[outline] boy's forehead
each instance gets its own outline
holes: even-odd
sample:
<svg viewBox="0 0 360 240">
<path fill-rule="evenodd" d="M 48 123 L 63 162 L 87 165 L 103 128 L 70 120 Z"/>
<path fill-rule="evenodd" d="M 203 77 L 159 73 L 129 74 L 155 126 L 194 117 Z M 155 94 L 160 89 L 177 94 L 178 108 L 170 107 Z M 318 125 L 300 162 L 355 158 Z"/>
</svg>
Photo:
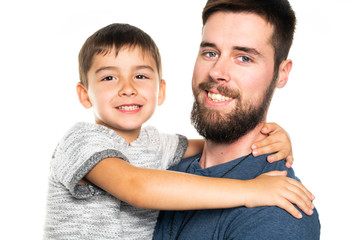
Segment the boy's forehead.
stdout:
<svg viewBox="0 0 360 240">
<path fill-rule="evenodd" d="M 133 55 L 143 59 L 144 60 L 148 60 L 148 58 L 153 58 L 153 57 L 150 51 L 140 46 L 136 45 L 131 46 L 129 45 L 125 45 L 118 48 L 117 48 L 114 46 L 98 53 L 97 55 L 107 56 L 107 55 L 115 57 L 117 57 L 120 55 Z"/>
<path fill-rule="evenodd" d="M 112 59 L 112 57 L 115 61 L 117 58 L 124 58 L 130 60 L 130 59 L 147 62 L 153 62 L 155 65 L 155 60 L 153 56 L 150 52 L 150 51 L 146 50 L 139 46 L 122 46 L 121 48 L 117 49 L 113 47 L 107 50 L 94 55 L 94 58 L 97 58 L 98 60 L 105 59 Z"/>
</svg>

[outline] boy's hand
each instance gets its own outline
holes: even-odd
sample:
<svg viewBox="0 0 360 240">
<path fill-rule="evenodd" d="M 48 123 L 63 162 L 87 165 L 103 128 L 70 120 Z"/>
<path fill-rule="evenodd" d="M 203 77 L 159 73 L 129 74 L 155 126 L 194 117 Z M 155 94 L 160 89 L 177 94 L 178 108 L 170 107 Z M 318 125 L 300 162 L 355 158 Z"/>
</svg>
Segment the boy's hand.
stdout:
<svg viewBox="0 0 360 240">
<path fill-rule="evenodd" d="M 277 206 L 287 211 L 296 218 L 301 218 L 302 216 L 299 210 L 295 208 L 293 204 L 297 205 L 303 212 L 309 215 L 313 213 L 314 206 L 311 200 L 314 200 L 314 196 L 299 182 L 293 179 L 286 177 L 287 171 L 273 171 L 261 175 L 254 179 L 246 181 L 249 185 L 249 193 L 245 205 L 247 207 L 272 206 Z"/>
<path fill-rule="evenodd" d="M 290 168 L 294 162 L 291 143 L 289 136 L 285 130 L 275 123 L 266 123 L 260 132 L 263 134 L 268 136 L 260 141 L 252 145 L 252 152 L 254 156 L 257 156 L 270 153 L 277 152 L 276 154 L 270 155 L 266 158 L 270 163 L 284 159 L 286 159 L 286 167 Z"/>
</svg>

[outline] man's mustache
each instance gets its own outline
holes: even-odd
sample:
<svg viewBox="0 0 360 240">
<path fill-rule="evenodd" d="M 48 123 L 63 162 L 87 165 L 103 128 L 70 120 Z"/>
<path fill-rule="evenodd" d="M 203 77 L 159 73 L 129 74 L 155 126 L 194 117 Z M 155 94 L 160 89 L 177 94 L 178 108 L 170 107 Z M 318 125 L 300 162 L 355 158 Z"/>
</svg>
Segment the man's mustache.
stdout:
<svg viewBox="0 0 360 240">
<path fill-rule="evenodd" d="M 202 82 L 204 83 L 200 83 L 198 88 L 201 90 L 205 91 L 209 91 L 211 89 L 215 89 L 222 95 L 233 98 L 234 99 L 239 98 L 240 100 L 240 93 L 238 90 L 232 89 L 228 87 L 223 84 L 218 84 L 214 82 Z"/>
</svg>

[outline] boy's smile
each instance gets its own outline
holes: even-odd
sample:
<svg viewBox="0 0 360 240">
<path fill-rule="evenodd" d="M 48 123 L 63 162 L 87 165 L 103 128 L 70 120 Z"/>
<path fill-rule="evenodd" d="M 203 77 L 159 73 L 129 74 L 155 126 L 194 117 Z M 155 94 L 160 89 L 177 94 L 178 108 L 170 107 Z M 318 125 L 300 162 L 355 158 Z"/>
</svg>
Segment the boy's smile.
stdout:
<svg viewBox="0 0 360 240">
<path fill-rule="evenodd" d="M 138 47 L 130 47 L 124 46 L 116 56 L 114 49 L 105 55 L 99 54 L 94 56 L 91 67 L 88 73 L 89 86 L 86 90 L 82 85 L 78 85 L 78 92 L 81 103 L 87 108 L 93 107 L 95 116 L 96 123 L 111 128 L 123 137 L 129 143 L 136 139 L 139 135 L 142 124 L 150 118 L 158 105 L 162 104 L 165 98 L 165 82 L 159 79 L 155 61 L 150 54 L 145 53 Z"/>
<path fill-rule="evenodd" d="M 135 113 L 139 112 L 142 106 L 138 105 L 123 105 L 116 107 L 120 112 L 125 113 Z"/>
</svg>

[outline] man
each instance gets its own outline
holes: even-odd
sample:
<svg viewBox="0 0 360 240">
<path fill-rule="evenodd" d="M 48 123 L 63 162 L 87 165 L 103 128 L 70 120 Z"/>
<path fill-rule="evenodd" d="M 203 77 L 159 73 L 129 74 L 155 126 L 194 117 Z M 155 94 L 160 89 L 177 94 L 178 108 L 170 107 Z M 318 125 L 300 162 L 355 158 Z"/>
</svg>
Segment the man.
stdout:
<svg viewBox="0 0 360 240">
<path fill-rule="evenodd" d="M 281 88 L 286 85 L 292 66 L 292 61 L 286 58 L 292 43 L 296 20 L 295 14 L 287 0 L 209 0 L 204 8 L 202 40 L 194 69 L 192 86 L 195 100 L 192 112 L 192 122 L 199 133 L 207 140 L 202 154 L 185 160 L 172 170 L 206 176 L 242 179 L 252 179 L 265 172 L 273 170 L 286 170 L 284 162 L 269 164 L 266 160 L 266 156 L 255 157 L 251 155 L 251 144 L 262 137 L 259 133 L 265 121 L 270 102 L 275 88 Z M 245 208 L 251 206 L 228 209 L 170 212 L 161 212 L 153 239 L 300 239 L 319 239 L 320 225 L 316 208 L 311 216 L 302 213 L 302 219 L 296 219 L 278 207 Z M 288 177 L 296 178 L 292 169 L 288 169 Z"/>
</svg>

